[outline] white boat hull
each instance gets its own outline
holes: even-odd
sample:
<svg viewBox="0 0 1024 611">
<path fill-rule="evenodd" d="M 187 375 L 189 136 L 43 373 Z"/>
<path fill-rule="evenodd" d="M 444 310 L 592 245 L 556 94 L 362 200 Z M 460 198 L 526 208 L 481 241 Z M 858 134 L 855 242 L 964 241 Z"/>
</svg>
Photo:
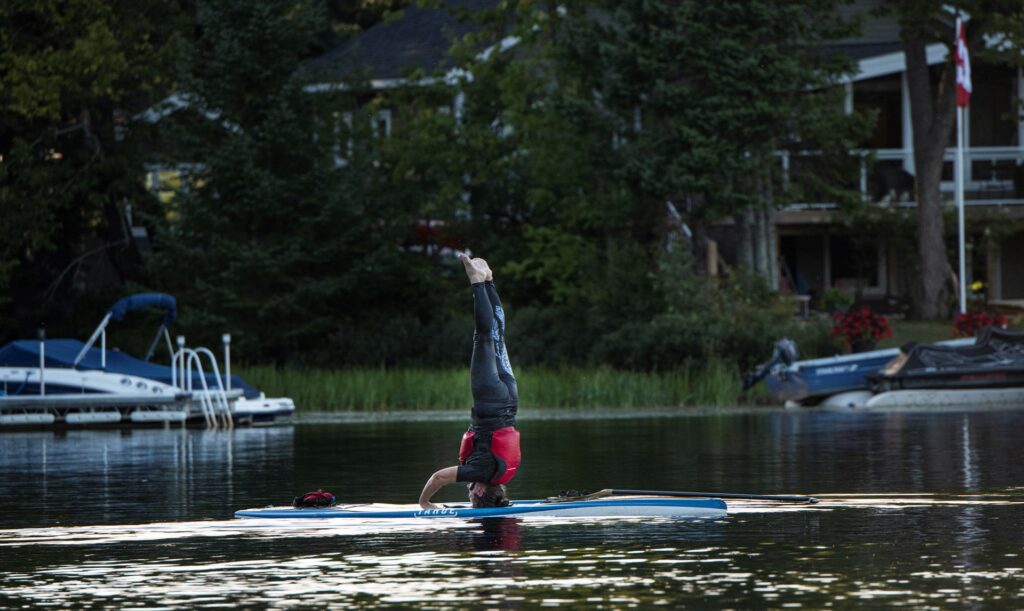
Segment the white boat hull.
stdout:
<svg viewBox="0 0 1024 611">
<path fill-rule="evenodd" d="M 863 406 L 867 409 L 918 408 L 991 408 L 1024 407 L 1024 388 L 989 388 L 985 389 L 935 389 L 890 391 L 872 396 Z"/>
<path fill-rule="evenodd" d="M 147 378 L 103 371 L 48 367 L 42 374 L 38 368 L 14 367 L 0 367 L 0 426 L 29 426 L 63 424 L 76 426 L 134 424 L 180 424 L 205 421 L 203 404 L 212 405 L 217 414 L 222 414 L 216 391 L 193 390 L 188 391 Z M 269 424 L 283 417 L 291 416 L 296 408 L 290 398 L 244 398 L 242 389 L 233 389 L 222 393 L 232 418 L 238 424 Z M 36 394 L 45 384 L 46 394 Z M 31 392 L 22 392 L 26 387 Z"/>
<path fill-rule="evenodd" d="M 915 409 L 976 409 L 1024 408 L 1024 388 L 1010 388 L 956 389 L 926 389 L 890 391 L 876 394 L 866 391 L 853 391 L 840 393 L 830 396 L 819 404 L 820 408 L 844 410 L 853 409 L 868 410 Z"/>
</svg>

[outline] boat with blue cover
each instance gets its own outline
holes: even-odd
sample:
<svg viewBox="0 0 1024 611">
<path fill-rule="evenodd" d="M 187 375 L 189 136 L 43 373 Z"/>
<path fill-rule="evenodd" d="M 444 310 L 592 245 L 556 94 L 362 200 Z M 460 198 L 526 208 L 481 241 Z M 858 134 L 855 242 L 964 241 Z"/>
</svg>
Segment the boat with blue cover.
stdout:
<svg viewBox="0 0 1024 611">
<path fill-rule="evenodd" d="M 47 339 L 41 332 L 38 340 L 18 340 L 0 348 L 0 426 L 78 425 L 167 423 L 202 424 L 212 427 L 268 423 L 293 413 L 295 404 L 289 398 L 268 398 L 240 377 L 230 373 L 230 336 L 224 334 L 223 375 L 217 359 L 208 348 L 187 348 L 179 335 L 176 349 L 170 339 L 169 328 L 176 318 L 177 309 L 174 297 L 158 293 L 145 293 L 126 297 L 113 304 L 87 342 L 74 339 Z M 106 347 L 106 333 L 109 323 L 123 320 L 129 312 L 156 307 L 165 313 L 144 359 L 140 359 Z M 166 343 L 172 364 L 164 365 L 150 361 L 161 340 Z"/>
</svg>

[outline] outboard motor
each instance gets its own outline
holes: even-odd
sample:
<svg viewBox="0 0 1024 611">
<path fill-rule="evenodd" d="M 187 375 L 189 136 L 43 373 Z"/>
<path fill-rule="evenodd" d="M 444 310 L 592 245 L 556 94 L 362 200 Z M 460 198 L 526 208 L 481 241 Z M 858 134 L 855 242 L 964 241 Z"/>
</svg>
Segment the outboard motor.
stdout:
<svg viewBox="0 0 1024 611">
<path fill-rule="evenodd" d="M 796 362 L 799 358 L 799 353 L 796 343 L 792 340 L 788 338 L 782 338 L 774 343 L 772 357 L 764 363 L 758 366 L 755 370 L 744 375 L 743 384 L 743 390 L 745 391 L 754 386 L 771 372 L 773 368 L 780 364 L 787 367 Z"/>
</svg>

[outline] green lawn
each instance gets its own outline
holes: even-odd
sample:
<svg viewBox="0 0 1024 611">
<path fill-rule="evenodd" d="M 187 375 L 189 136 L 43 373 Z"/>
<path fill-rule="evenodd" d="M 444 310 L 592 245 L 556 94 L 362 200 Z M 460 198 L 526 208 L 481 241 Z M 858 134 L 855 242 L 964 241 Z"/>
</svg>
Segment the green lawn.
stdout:
<svg viewBox="0 0 1024 611">
<path fill-rule="evenodd" d="M 909 341 L 930 342 L 952 339 L 952 324 L 948 321 L 892 320 L 893 337 L 879 342 L 878 347 L 883 348 L 898 347 Z"/>
</svg>

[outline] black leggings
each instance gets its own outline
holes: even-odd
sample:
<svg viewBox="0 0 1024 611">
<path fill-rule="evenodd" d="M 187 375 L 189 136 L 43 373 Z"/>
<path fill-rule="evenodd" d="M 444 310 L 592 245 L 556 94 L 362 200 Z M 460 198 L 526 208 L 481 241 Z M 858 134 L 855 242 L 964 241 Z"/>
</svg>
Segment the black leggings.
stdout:
<svg viewBox="0 0 1024 611">
<path fill-rule="evenodd" d="M 488 419 L 498 417 L 509 417 L 514 418 L 518 402 L 517 386 L 509 361 L 504 341 L 505 319 L 501 303 L 493 282 L 488 282 L 473 284 L 475 331 L 471 367 L 471 386 L 474 403 L 474 419 Z"/>
</svg>

